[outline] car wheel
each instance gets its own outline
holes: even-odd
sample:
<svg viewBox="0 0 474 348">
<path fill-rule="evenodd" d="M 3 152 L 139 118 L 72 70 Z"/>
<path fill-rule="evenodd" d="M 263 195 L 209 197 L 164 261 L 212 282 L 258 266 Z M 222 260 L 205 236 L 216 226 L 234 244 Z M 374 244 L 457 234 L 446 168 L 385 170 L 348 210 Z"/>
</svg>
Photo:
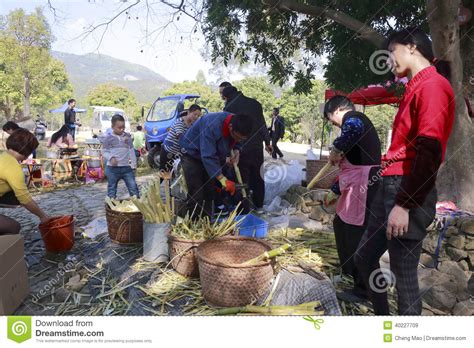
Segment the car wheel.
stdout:
<svg viewBox="0 0 474 348">
<path fill-rule="evenodd" d="M 150 149 L 147 156 L 149 165 L 151 168 L 158 169 L 160 165 L 160 155 L 161 147 L 160 145 L 156 145 Z"/>
</svg>

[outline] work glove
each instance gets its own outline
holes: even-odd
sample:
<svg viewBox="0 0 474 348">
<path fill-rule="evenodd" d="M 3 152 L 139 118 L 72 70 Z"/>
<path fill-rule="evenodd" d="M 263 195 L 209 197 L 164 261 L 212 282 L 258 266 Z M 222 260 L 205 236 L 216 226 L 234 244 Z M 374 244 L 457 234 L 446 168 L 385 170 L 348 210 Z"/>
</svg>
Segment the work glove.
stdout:
<svg viewBox="0 0 474 348">
<path fill-rule="evenodd" d="M 232 196 L 235 195 L 236 189 L 235 182 L 234 182 L 230 180 L 225 177 L 222 177 L 219 181 L 225 190 L 231 194 Z"/>
<path fill-rule="evenodd" d="M 326 208 L 330 206 L 336 202 L 339 196 L 337 194 L 330 190 L 325 196 L 323 202 L 324 207 L 326 207 Z"/>
</svg>

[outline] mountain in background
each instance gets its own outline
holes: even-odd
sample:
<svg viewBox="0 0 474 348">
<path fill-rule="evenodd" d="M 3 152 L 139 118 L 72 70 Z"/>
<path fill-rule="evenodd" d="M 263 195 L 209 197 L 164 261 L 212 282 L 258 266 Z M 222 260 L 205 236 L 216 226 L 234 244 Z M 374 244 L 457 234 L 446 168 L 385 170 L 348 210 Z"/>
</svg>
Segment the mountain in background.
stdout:
<svg viewBox="0 0 474 348">
<path fill-rule="evenodd" d="M 52 56 L 65 64 L 68 75 L 74 89 L 76 99 L 83 100 L 91 89 L 100 84 L 105 83 L 113 83 L 124 87 L 130 90 L 136 97 L 139 103 L 153 103 L 161 93 L 173 84 L 162 76 L 143 66 L 114 58 L 109 56 L 90 53 L 85 55 L 77 55 L 63 52 L 53 51 Z"/>
</svg>

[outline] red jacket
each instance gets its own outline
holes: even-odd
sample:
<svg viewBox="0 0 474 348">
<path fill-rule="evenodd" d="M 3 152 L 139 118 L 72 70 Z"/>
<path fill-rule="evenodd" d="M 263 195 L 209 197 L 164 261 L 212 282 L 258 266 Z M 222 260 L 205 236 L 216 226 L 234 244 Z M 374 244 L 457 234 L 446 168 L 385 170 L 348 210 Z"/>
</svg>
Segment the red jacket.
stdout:
<svg viewBox="0 0 474 348">
<path fill-rule="evenodd" d="M 436 139 L 441 143 L 443 161 L 444 159 L 448 137 L 450 135 L 454 119 L 455 105 L 454 93 L 448 80 L 439 74 L 433 65 L 422 70 L 411 79 L 406 86 L 406 90 L 394 120 L 393 127 L 392 141 L 389 149 L 382 159 L 385 167 L 383 176 L 394 175 L 408 175 L 414 158 L 416 154 L 415 139 L 420 136 Z"/>
<path fill-rule="evenodd" d="M 420 184 L 426 186 L 420 191 L 425 191 L 424 197 L 433 187 L 439 165 L 444 160 L 447 143 L 453 125 L 455 109 L 455 100 L 453 91 L 449 81 L 437 72 L 435 66 L 429 66 L 418 73 L 406 84 L 406 90 L 394 120 L 393 127 L 392 141 L 387 154 L 382 157 L 383 176 L 399 175 L 406 176 L 409 182 L 402 183 L 402 189 L 410 193 L 397 198 L 397 204 L 410 208 L 416 205 L 421 205 L 425 197 L 413 198 L 420 189 Z M 425 166 L 432 168 L 432 173 L 425 173 L 429 170 Z M 418 169 L 414 169 L 415 157 Z"/>
</svg>

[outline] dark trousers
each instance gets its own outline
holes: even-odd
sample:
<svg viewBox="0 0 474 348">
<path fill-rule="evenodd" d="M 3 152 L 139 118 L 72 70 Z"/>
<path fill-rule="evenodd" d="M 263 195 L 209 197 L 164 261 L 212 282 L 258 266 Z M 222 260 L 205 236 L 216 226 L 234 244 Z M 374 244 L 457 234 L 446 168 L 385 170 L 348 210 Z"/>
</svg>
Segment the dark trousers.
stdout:
<svg viewBox="0 0 474 348">
<path fill-rule="evenodd" d="M 243 182 L 243 183 L 248 185 L 249 189 L 253 191 L 253 195 L 252 197 L 253 203 L 256 208 L 262 208 L 264 200 L 265 192 L 265 185 L 261 171 L 262 166 L 264 161 L 263 148 L 256 150 L 245 150 L 245 152 L 240 155 L 239 166 Z"/>
<path fill-rule="evenodd" d="M 73 122 L 72 124 L 66 124 L 70 131 L 70 133 L 74 141 L 75 141 L 76 126 Z"/>
<path fill-rule="evenodd" d="M 390 315 L 387 297 L 387 284 L 380 268 L 379 261 L 384 252 L 388 249 L 390 258 L 391 277 L 396 287 L 398 298 L 398 315 L 420 315 L 422 309 L 421 296 L 419 292 L 418 275 L 417 271 L 423 239 L 426 235 L 426 229 L 435 217 L 437 196 L 435 188 L 430 192 L 425 200 L 423 206 L 411 209 L 409 213 L 409 223 L 408 232 L 401 238 L 394 238 L 388 242 L 386 235 L 386 229 L 388 216 L 395 204 L 395 198 L 400 186 L 402 176 L 383 177 L 377 187 L 374 199 L 371 205 L 371 209 L 367 228 L 362 238 L 355 256 L 355 263 L 364 278 L 365 284 L 376 315 Z"/>
<path fill-rule="evenodd" d="M 281 159 L 283 156 L 283 154 L 280 149 L 279 149 L 277 144 L 280 139 L 275 137 L 272 137 L 272 147 L 273 149 L 272 154 L 272 158 L 276 159 L 278 155 Z"/>
<path fill-rule="evenodd" d="M 181 157 L 181 162 L 188 191 L 187 210 L 190 215 L 194 210 L 193 218 L 196 218 L 201 215 L 212 216 L 212 206 L 214 198 L 214 193 L 215 189 L 214 182 L 209 176 L 201 160 L 192 157 L 186 154 Z"/>
<path fill-rule="evenodd" d="M 346 223 L 336 214 L 333 224 L 338 254 L 342 270 L 342 272 L 353 277 L 354 283 L 354 293 L 363 297 L 368 297 L 367 292 L 363 276 L 355 265 L 354 258 L 355 255 L 362 237 L 367 227 L 368 221 L 377 187 L 375 185 L 367 186 L 366 212 L 363 226 L 358 226 Z M 380 167 L 373 167 L 369 173 L 369 178 L 375 177 Z"/>
<path fill-rule="evenodd" d="M 352 276 L 354 281 L 354 293 L 360 296 L 367 297 L 367 293 L 363 276 L 356 267 L 354 261 L 354 255 L 356 254 L 357 248 L 363 235 L 365 230 L 365 226 L 357 226 L 348 224 L 342 221 L 340 217 L 336 215 L 333 222 L 336 244 L 341 267 L 343 273 Z"/>
<path fill-rule="evenodd" d="M 11 218 L 4 215 L 0 214 L 0 235 L 15 234 L 19 234 L 21 226 L 17 221 Z M 10 191 L 0 197 L 0 205 L 10 206 L 13 208 L 20 205 L 20 203 L 17 199 L 13 191 Z"/>
<path fill-rule="evenodd" d="M 21 204 L 16 197 L 13 191 L 9 191 L 2 196 L 0 196 L 0 205 L 14 206 L 18 206 L 21 205 Z"/>
<path fill-rule="evenodd" d="M 119 180 L 123 180 L 129 192 L 130 196 L 134 196 L 139 197 L 139 190 L 135 180 L 135 176 L 133 171 L 130 166 L 116 166 L 118 167 L 110 166 L 106 166 L 106 170 L 105 170 L 108 181 L 107 194 L 109 198 L 115 198 L 117 193 L 117 188 Z"/>
<path fill-rule="evenodd" d="M 173 165 L 175 160 L 178 156 L 172 154 L 165 150 L 164 146 L 162 144 L 160 151 L 160 171 L 170 172 L 173 169 Z"/>
</svg>

